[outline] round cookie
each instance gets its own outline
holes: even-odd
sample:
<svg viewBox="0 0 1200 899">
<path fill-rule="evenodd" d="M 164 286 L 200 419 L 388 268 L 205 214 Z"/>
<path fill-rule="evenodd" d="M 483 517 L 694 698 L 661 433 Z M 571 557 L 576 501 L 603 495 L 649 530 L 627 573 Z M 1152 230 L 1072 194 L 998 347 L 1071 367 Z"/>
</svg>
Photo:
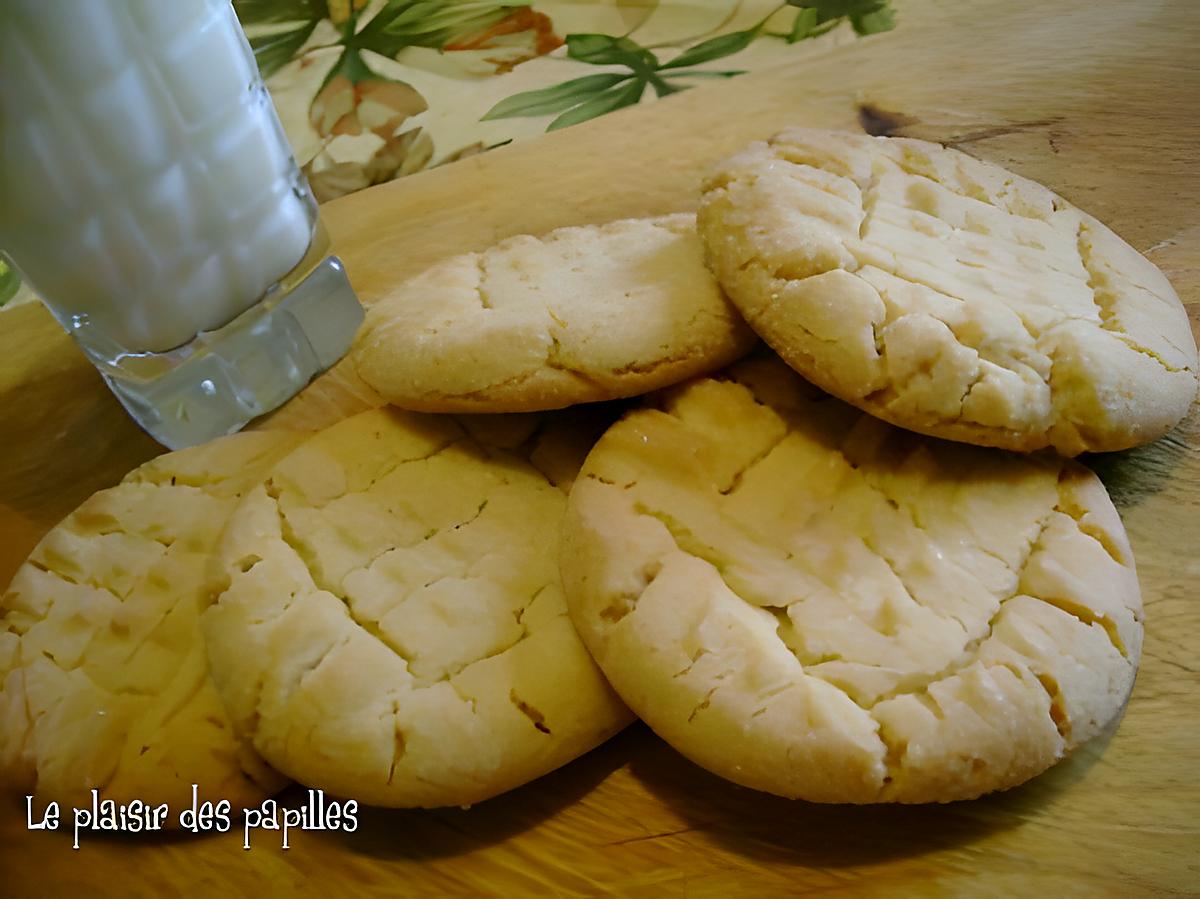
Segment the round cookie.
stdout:
<svg viewBox="0 0 1200 899">
<path fill-rule="evenodd" d="M 794 129 L 748 149 L 719 165 L 705 181 L 698 220 L 709 264 L 750 325 L 796 370 L 825 390 L 889 422 L 933 436 L 1023 451 L 1052 447 L 1064 455 L 1122 449 L 1157 439 L 1183 417 L 1196 393 L 1197 351 L 1185 311 L 1163 273 L 1105 226 L 1042 186 L 954 150 L 921 141 Z"/>
<path fill-rule="evenodd" d="M 301 439 L 298 435 L 279 431 L 234 435 L 205 445 L 160 456 L 131 473 L 121 484 L 93 495 L 43 538 L 0 599 L 0 777 L 7 788 L 73 806 L 90 807 L 90 789 L 119 802 L 169 803 L 173 825 L 181 808 L 190 807 L 192 783 L 210 800 L 229 799 L 235 809 L 260 802 L 285 784 L 235 733 L 209 676 L 199 617 L 208 600 L 206 575 L 221 530 L 243 492 Z"/>
<path fill-rule="evenodd" d="M 447 259 L 407 282 L 373 306 L 351 356 L 362 379 L 395 406 L 433 412 L 497 412 L 536 411 L 639 394 L 721 368 L 746 352 L 756 340 L 703 264 L 702 250 L 691 213 L 559 229 L 541 238 L 514 236 L 487 250 Z"/>
<path fill-rule="evenodd" d="M 1015 455 L 924 438 L 887 425 L 815 390 L 776 359 L 739 363 L 725 380 L 704 379 L 665 393 L 662 408 L 632 413 L 607 432 L 590 455 L 570 494 L 561 566 L 572 617 L 593 655 L 627 704 L 675 748 L 705 768 L 745 786 L 812 802 L 948 802 L 1014 786 L 1039 773 L 1098 732 L 1117 714 L 1132 687 L 1142 639 L 1141 600 L 1131 552 L 1119 519 L 1098 478 L 1074 462 Z"/>
<path fill-rule="evenodd" d="M 381 408 L 349 418 L 314 436 L 276 466 L 264 483 L 251 491 L 231 520 L 220 550 L 226 583 L 204 617 L 213 674 L 240 731 L 273 766 L 306 785 L 375 805 L 402 807 L 472 804 L 536 778 L 594 747 L 632 720 L 581 644 L 568 618 L 555 559 L 566 490 L 592 441 L 580 442 L 579 416 L 566 415 L 563 428 L 528 415 L 454 419 Z"/>
</svg>

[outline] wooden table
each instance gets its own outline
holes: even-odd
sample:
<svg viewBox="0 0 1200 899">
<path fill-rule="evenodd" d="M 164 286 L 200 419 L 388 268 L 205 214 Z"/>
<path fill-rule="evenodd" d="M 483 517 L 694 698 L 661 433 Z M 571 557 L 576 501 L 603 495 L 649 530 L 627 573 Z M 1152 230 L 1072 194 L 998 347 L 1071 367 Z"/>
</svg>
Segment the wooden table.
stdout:
<svg viewBox="0 0 1200 899">
<path fill-rule="evenodd" d="M 1195 649 L 1200 646 L 1200 416 L 1194 411 L 1178 429 L 1153 446 L 1091 461 L 1109 485 L 1126 522 L 1138 560 L 1148 616 L 1144 660 L 1131 703 L 1119 730 L 1023 788 L 977 801 L 942 807 L 823 807 L 777 799 L 732 786 L 692 766 L 639 725 L 564 770 L 469 811 L 369 811 L 355 834 L 301 833 L 285 853 L 264 838 L 247 853 L 235 837 L 92 840 L 77 853 L 58 835 L 26 832 L 22 806 L 0 809 L 0 894 L 254 893 L 596 893 L 778 894 L 852 889 L 862 893 L 1103 894 L 1200 891 L 1200 686 Z M 482 247 L 508 234 L 690 207 L 705 164 L 793 122 L 895 133 L 945 141 L 1045 183 L 1107 222 L 1167 272 L 1196 320 L 1200 319 L 1200 7 L 1194 0 L 1007 0 L 900 0 L 899 30 L 825 52 L 797 51 L 794 63 L 643 106 L 345 198 L 324 208 L 332 235 L 365 302 L 442 254 Z M 159 449 L 125 418 L 98 378 L 39 306 L 0 312 L 0 581 L 4 582 L 42 533 L 90 492 L 111 483 Z M 336 370 L 274 421 L 296 423 L 327 421 L 359 403 L 352 381 Z"/>
</svg>

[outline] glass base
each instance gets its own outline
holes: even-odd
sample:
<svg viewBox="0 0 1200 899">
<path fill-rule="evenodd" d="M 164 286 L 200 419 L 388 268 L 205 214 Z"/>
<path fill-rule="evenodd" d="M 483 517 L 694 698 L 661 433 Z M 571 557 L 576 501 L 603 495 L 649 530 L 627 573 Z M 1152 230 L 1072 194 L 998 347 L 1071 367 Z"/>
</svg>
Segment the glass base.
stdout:
<svg viewBox="0 0 1200 899">
<path fill-rule="evenodd" d="M 184 346 L 162 353 L 98 354 L 81 339 L 80 343 L 127 411 L 155 439 L 172 450 L 194 445 L 237 431 L 249 421 L 280 406 L 346 353 L 365 315 L 338 258 L 328 255 L 294 285 L 283 285 L 222 328 L 200 334 Z"/>
</svg>

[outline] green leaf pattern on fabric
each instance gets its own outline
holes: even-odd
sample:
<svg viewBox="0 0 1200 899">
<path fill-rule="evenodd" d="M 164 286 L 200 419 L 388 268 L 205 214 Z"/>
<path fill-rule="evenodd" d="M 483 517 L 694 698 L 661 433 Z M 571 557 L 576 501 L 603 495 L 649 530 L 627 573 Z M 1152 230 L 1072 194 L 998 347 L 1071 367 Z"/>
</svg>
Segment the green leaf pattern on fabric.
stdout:
<svg viewBox="0 0 1200 899">
<path fill-rule="evenodd" d="M 809 7 L 798 9 L 792 28 L 787 37 L 787 43 L 795 43 L 813 35 L 818 25 L 818 11 L 814 8 Z"/>
<path fill-rule="evenodd" d="M 237 0 L 235 6 L 238 17 L 243 26 L 279 23 L 314 22 L 329 17 L 330 13 L 325 0 Z"/>
<path fill-rule="evenodd" d="M 626 65 L 636 72 L 645 71 L 652 71 L 658 67 L 658 60 L 652 52 L 641 47 L 627 37 L 617 37 L 601 34 L 569 34 L 566 38 L 567 53 L 570 58 L 593 65 Z"/>
<path fill-rule="evenodd" d="M 590 98 L 627 79 L 626 75 L 601 73 L 570 80 L 561 84 L 512 96 L 495 105 L 482 119 L 487 120 L 526 116 L 538 116 L 559 113 L 582 103 Z"/>
<path fill-rule="evenodd" d="M 759 27 L 718 36 L 702 42 L 684 51 L 661 68 L 665 70 L 686 67 L 700 64 L 737 53 L 746 48 L 760 33 Z"/>
<path fill-rule="evenodd" d="M 639 79 L 619 87 L 615 87 L 595 95 L 559 116 L 550 123 L 547 130 L 554 130 L 585 121 L 611 111 L 636 104 L 644 91 L 646 82 Z"/>
<path fill-rule="evenodd" d="M 479 2 L 475 0 L 390 0 L 360 31 L 349 39 L 355 46 L 393 58 L 407 47 L 446 48 L 472 35 L 483 32 L 497 24 L 517 8 L 528 7 L 528 2 Z"/>
<path fill-rule="evenodd" d="M 20 285 L 20 279 L 15 270 L 2 259 L 0 259 L 0 306 L 2 306 L 15 296 Z"/>
<path fill-rule="evenodd" d="M 576 78 L 558 87 L 567 89 L 559 95 L 552 87 L 517 94 L 498 103 L 482 117 L 482 121 L 517 116 L 542 116 L 558 110 L 539 105 L 551 97 L 557 103 L 573 102 L 571 106 L 548 125 L 547 131 L 579 123 L 640 101 L 649 85 L 660 98 L 693 86 L 688 79 L 699 77 L 732 77 L 742 70 L 717 71 L 694 68 L 741 52 L 764 35 L 782 38 L 789 44 L 824 34 L 847 20 L 857 34 L 864 35 L 892 29 L 895 23 L 889 0 L 819 0 L 815 2 L 787 1 L 751 28 L 720 34 L 690 45 L 664 64 L 655 53 L 626 36 L 584 33 L 566 35 L 567 58 L 592 65 L 623 66 L 629 71 L 619 77 L 624 84 L 601 79 Z M 789 30 L 783 33 L 767 32 L 767 23 L 788 6 L 797 7 Z"/>
<path fill-rule="evenodd" d="M 642 101 L 648 87 L 660 98 L 692 87 L 706 79 L 734 77 L 744 69 L 714 69 L 708 64 L 742 52 L 761 39 L 782 39 L 787 45 L 819 36 L 846 22 L 861 36 L 887 30 L 895 26 L 890 0 L 782 0 L 755 24 L 678 42 L 643 46 L 632 35 L 579 31 L 557 38 L 550 17 L 525 0 L 233 0 L 247 31 L 264 77 L 270 78 L 297 58 L 309 63 L 334 46 L 340 50 L 312 99 L 309 119 L 322 143 L 316 155 L 329 155 L 332 142 L 345 134 L 361 134 L 356 108 L 370 94 L 398 113 L 383 117 L 388 126 L 404 127 L 400 110 L 424 109 L 394 91 L 370 90 L 376 82 L 400 84 L 416 93 L 416 89 L 371 61 L 372 57 L 411 64 L 409 50 L 431 50 L 444 58 L 456 52 L 475 53 L 499 75 L 565 45 L 565 51 L 556 58 L 591 66 L 617 67 L 620 71 L 584 75 L 502 97 L 479 115 L 479 123 L 552 116 L 547 131 L 565 127 Z M 481 142 L 446 155 L 455 159 L 487 146 Z M 314 33 L 337 34 L 334 40 L 312 47 Z M 354 92 L 331 96 L 330 89 L 346 82 Z M 771 30 L 767 24 L 789 18 L 784 31 Z M 342 186 L 348 185 L 346 163 L 329 163 L 341 166 Z M 744 2 L 737 0 L 727 21 L 733 21 Z M 661 46 L 669 50 L 666 63 L 654 51 Z M 394 135 L 371 127 L 385 143 Z M 601 10 L 615 0 L 595 0 L 594 6 Z M 338 115 L 329 114 L 335 100 Z M 355 108 L 342 112 L 347 101 Z"/>
<path fill-rule="evenodd" d="M 261 34 L 250 38 L 250 43 L 255 55 L 261 75 L 265 80 L 293 59 L 296 53 L 312 34 L 318 24 L 318 20 L 312 20 L 290 30 Z"/>
</svg>

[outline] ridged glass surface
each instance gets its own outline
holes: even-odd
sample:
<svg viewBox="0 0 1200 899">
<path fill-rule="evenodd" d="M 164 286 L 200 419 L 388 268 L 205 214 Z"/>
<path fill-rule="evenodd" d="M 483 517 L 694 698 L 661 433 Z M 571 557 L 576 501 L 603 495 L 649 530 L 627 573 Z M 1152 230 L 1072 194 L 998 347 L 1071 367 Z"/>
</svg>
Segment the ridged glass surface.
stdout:
<svg viewBox="0 0 1200 899">
<path fill-rule="evenodd" d="M 226 433 L 280 404 L 345 351 L 363 314 L 337 260 L 326 257 L 314 199 L 295 161 L 229 0 L 9 0 L 0 21 L 0 247 L 98 368 L 135 419 L 172 449 Z"/>
</svg>

